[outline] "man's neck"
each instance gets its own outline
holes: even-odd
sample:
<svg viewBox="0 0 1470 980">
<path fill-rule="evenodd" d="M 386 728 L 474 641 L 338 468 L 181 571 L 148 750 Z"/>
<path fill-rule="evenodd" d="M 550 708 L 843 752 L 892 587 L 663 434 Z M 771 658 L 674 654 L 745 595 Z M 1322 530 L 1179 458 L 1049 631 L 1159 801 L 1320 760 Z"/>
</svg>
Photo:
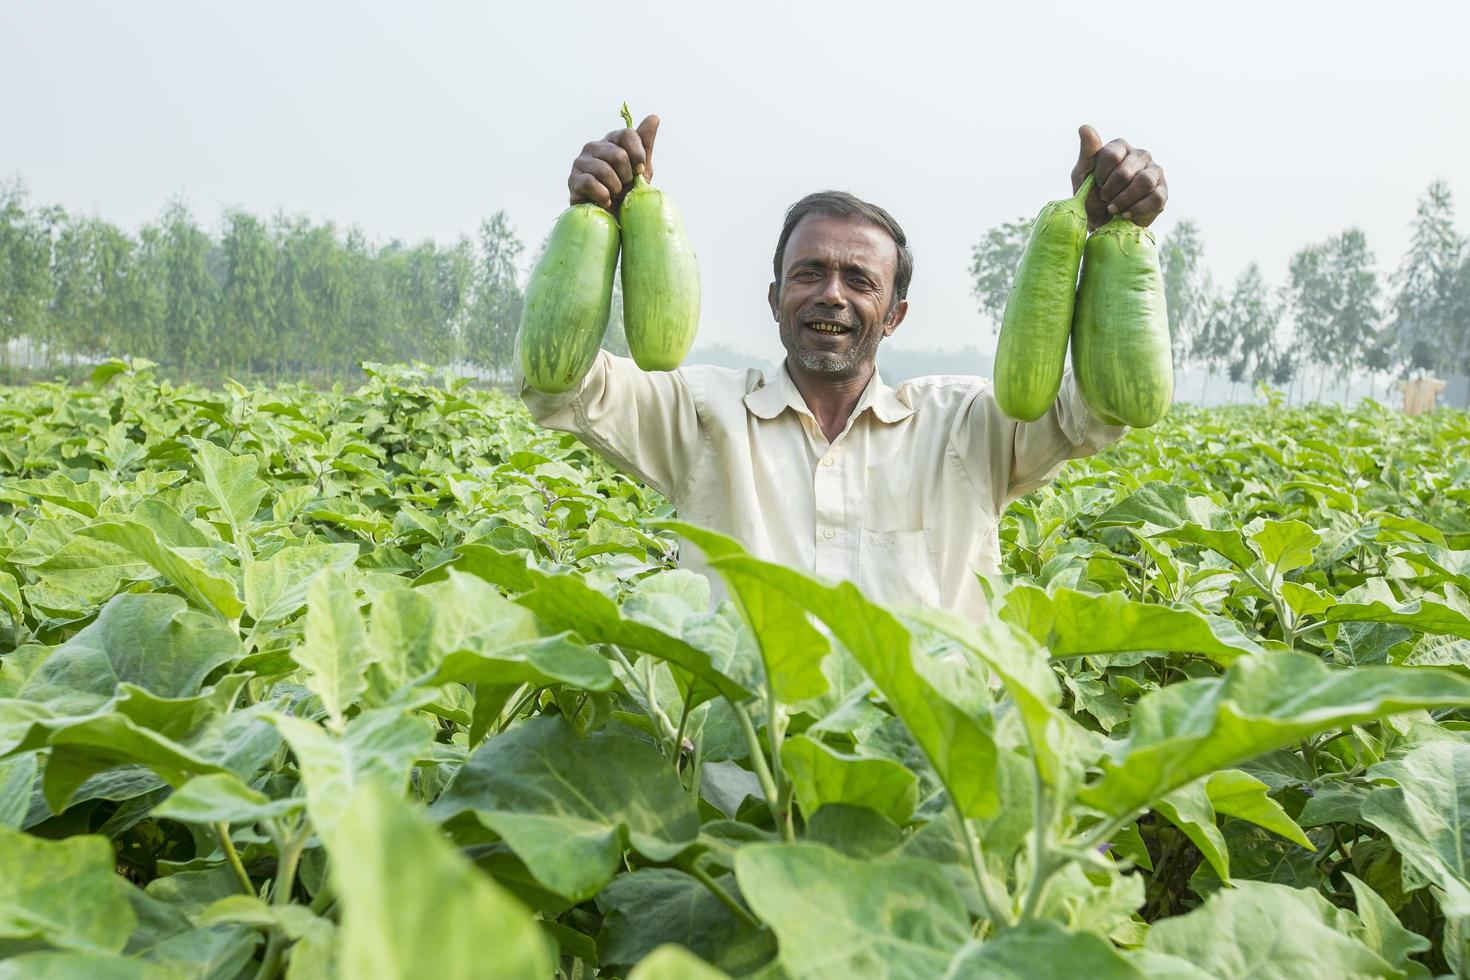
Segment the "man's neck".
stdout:
<svg viewBox="0 0 1470 980">
<path fill-rule="evenodd" d="M 803 372 L 788 359 L 786 369 L 829 443 L 833 441 L 841 434 L 876 370 L 875 365 L 869 365 L 866 373 L 857 377 L 833 380 L 811 376 Z"/>
</svg>

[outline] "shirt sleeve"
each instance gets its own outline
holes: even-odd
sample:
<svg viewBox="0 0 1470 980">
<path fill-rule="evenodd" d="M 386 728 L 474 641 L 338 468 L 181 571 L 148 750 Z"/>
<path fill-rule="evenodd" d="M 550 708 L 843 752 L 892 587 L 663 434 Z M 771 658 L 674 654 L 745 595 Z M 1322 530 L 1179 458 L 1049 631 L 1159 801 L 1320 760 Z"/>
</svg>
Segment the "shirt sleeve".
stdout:
<svg viewBox="0 0 1470 980">
<path fill-rule="evenodd" d="M 1005 415 L 996 402 L 993 385 L 988 381 L 974 389 L 956 420 L 952 436 L 953 445 L 972 483 L 999 515 L 1010 502 L 1050 481 L 1066 460 L 1094 454 L 1121 438 L 1128 430 L 1126 426 L 1107 425 L 1096 418 L 1086 406 L 1071 372 L 1067 372 L 1054 405 L 1041 418 L 1031 422 L 1018 422 Z"/>
<path fill-rule="evenodd" d="M 670 372 L 644 372 L 633 361 L 601 350 L 582 383 L 574 390 L 554 395 L 541 392 L 528 385 L 516 356 L 515 382 L 521 397 L 538 423 L 548 428 L 572 433 L 605 459 L 673 499 L 690 475 L 703 440 L 693 381 L 683 369 Z"/>
</svg>

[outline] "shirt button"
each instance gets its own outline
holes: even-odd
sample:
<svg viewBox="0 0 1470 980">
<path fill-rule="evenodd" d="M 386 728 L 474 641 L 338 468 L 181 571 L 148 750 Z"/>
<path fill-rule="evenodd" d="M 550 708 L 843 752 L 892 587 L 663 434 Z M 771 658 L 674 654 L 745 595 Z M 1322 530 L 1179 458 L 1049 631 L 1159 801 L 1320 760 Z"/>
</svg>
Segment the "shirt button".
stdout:
<svg viewBox="0 0 1470 980">
<path fill-rule="evenodd" d="M 835 535 L 835 531 L 831 529 L 823 530 L 823 538 L 831 540 Z"/>
<path fill-rule="evenodd" d="M 831 456 L 827 456 L 822 459 L 822 465 L 826 467 L 830 467 L 834 464 L 834 460 Z"/>
</svg>

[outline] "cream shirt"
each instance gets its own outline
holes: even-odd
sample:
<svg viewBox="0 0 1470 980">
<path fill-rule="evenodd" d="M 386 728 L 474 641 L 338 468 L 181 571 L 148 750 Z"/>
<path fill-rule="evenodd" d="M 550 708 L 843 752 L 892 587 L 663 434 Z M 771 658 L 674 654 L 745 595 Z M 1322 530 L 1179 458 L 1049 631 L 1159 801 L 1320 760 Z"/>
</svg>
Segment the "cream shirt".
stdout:
<svg viewBox="0 0 1470 980">
<path fill-rule="evenodd" d="M 538 392 L 518 378 L 523 399 L 539 424 L 572 433 L 606 459 L 657 489 L 674 502 L 681 519 L 731 535 L 756 556 L 833 580 L 851 580 L 878 602 L 935 605 L 976 619 L 985 616 L 986 602 L 975 573 L 994 573 L 999 567 L 998 517 L 1010 501 L 1050 480 L 1066 459 L 1092 454 L 1121 437 L 1127 429 L 1103 424 L 1088 412 L 1069 373 L 1054 408 L 1034 423 L 1017 423 L 1001 413 L 988 380 L 947 375 L 910 380 L 892 390 L 875 373 L 839 437 L 829 443 L 783 364 L 768 380 L 761 371 L 697 365 L 666 373 L 643 372 L 631 360 L 601 352 L 579 389 L 554 396 Z M 708 575 L 699 550 L 686 544 L 681 556 L 684 566 Z"/>
</svg>

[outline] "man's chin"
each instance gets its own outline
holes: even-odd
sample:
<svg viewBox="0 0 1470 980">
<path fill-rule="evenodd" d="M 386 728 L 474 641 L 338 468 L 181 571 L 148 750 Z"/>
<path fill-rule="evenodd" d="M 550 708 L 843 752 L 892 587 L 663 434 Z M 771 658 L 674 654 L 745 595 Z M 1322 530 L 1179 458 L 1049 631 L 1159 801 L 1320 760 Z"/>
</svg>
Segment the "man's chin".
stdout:
<svg viewBox="0 0 1470 980">
<path fill-rule="evenodd" d="M 841 378 L 850 375 L 856 367 L 855 358 L 850 354 L 834 352 L 797 349 L 787 352 L 791 358 L 803 372 L 812 375 L 834 378 Z"/>
</svg>

